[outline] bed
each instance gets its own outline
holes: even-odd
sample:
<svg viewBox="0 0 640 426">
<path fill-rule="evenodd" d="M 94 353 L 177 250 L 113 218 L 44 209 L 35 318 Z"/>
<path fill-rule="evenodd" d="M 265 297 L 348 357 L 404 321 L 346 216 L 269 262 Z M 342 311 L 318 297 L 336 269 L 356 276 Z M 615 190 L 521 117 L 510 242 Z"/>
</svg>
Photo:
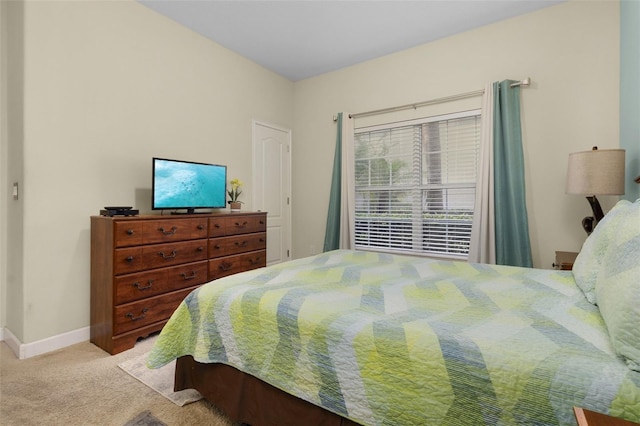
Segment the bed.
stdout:
<svg viewBox="0 0 640 426">
<path fill-rule="evenodd" d="M 479 264 L 352 250 L 337 250 L 223 278 L 199 287 L 184 300 L 160 334 L 149 356 L 148 365 L 154 369 L 178 358 L 175 389 L 196 388 L 235 421 L 249 424 L 406 425 L 575 425 L 574 406 L 638 422 L 640 411 L 640 199 L 637 203 L 619 202 L 588 238 L 571 272 Z"/>
</svg>

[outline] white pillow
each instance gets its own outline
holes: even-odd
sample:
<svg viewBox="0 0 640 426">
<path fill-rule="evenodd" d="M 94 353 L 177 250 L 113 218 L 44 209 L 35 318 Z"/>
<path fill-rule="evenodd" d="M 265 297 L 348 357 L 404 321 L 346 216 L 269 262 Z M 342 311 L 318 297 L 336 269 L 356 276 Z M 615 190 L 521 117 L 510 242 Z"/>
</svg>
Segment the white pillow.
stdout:
<svg viewBox="0 0 640 426">
<path fill-rule="evenodd" d="M 634 203 L 620 209 L 611 224 L 614 228 L 612 237 L 603 259 L 601 269 L 597 278 L 595 291 L 600 311 L 609 332 L 613 347 L 632 370 L 640 371 L 640 199 Z"/>
<path fill-rule="evenodd" d="M 593 231 L 587 238 L 574 262 L 572 270 L 576 283 L 580 287 L 588 301 L 593 304 L 597 303 L 595 291 L 596 281 L 606 252 L 614 233 L 615 218 L 620 209 L 631 204 L 628 200 L 620 200 L 605 216 L 597 225 Z"/>
</svg>

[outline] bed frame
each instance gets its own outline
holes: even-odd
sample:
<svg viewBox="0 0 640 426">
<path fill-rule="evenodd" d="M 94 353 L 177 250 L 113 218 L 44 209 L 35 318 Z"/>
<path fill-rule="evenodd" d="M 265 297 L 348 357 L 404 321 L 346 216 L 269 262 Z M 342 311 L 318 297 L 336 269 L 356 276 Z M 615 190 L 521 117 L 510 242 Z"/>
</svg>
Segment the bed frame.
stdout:
<svg viewBox="0 0 640 426">
<path fill-rule="evenodd" d="M 233 421 L 253 426 L 270 425 L 299 425 L 303 424 L 323 426 L 358 426 L 359 424 L 287 393 L 233 367 L 222 364 L 206 364 L 197 362 L 190 356 L 184 356 L 177 359 L 175 374 L 174 390 L 196 389 L 209 401 L 224 412 Z"/>
</svg>

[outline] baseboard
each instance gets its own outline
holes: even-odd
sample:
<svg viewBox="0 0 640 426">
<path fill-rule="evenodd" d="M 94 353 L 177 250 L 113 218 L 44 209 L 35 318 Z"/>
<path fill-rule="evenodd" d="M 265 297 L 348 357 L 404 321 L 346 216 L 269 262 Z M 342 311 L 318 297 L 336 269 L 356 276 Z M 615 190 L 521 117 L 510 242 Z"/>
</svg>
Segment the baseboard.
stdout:
<svg viewBox="0 0 640 426">
<path fill-rule="evenodd" d="M 90 327 L 86 327 L 30 343 L 23 344 L 8 328 L 0 329 L 1 337 L 14 353 L 17 358 L 24 359 L 39 355 L 89 340 L 90 336 Z"/>
<path fill-rule="evenodd" d="M 20 358 L 19 355 L 21 342 L 20 344 L 19 340 L 13 334 L 9 329 L 5 328 L 3 330 L 3 340 L 9 347 L 16 356 L 16 357 Z"/>
</svg>

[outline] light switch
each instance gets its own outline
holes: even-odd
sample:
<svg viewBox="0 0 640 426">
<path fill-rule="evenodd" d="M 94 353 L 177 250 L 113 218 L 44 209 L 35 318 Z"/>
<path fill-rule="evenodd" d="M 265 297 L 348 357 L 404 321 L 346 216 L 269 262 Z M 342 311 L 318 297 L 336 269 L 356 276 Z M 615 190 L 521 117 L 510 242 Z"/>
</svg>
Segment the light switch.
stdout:
<svg viewBox="0 0 640 426">
<path fill-rule="evenodd" d="M 13 185 L 12 193 L 13 197 L 14 200 L 18 200 L 19 196 L 19 187 L 18 182 L 14 182 Z"/>
</svg>

